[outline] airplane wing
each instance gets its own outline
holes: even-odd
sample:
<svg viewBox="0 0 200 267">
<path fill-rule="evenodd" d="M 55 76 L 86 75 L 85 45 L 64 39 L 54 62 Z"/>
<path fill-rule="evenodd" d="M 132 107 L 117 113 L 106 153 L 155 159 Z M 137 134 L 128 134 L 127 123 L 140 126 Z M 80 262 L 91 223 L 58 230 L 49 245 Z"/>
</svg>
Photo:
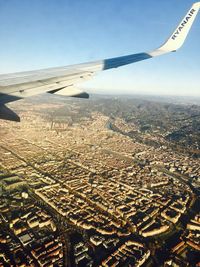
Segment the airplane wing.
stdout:
<svg viewBox="0 0 200 267">
<path fill-rule="evenodd" d="M 76 84 L 89 79 L 97 72 L 119 67 L 129 64 L 159 56 L 170 52 L 174 52 L 182 46 L 197 15 L 200 8 L 200 2 L 193 3 L 193 5 L 171 36 L 162 46 L 152 51 L 135 54 L 102 60 L 74 65 L 62 67 L 43 69 L 39 70 L 7 74 L 0 75 L 0 105 L 26 97 L 47 92 L 49 93 L 63 95 L 67 96 L 88 98 L 89 96 L 87 93 L 82 91 L 75 87 Z M 0 114 L 0 118 L 2 118 L 2 114 Z"/>
</svg>

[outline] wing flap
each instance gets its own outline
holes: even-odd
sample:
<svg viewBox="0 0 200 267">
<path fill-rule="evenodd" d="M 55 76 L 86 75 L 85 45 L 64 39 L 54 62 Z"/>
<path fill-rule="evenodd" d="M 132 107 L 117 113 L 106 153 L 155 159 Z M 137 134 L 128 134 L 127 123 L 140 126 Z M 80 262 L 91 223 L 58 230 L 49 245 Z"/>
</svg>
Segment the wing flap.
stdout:
<svg viewBox="0 0 200 267">
<path fill-rule="evenodd" d="M 43 80 L 39 80 L 32 82 L 25 83 L 12 85 L 10 86 L 1 86 L 0 88 L 0 92 L 3 94 L 7 94 L 21 98 L 33 96 L 34 95 L 61 89 L 72 85 L 75 83 L 81 82 L 90 78 L 92 74 L 91 72 L 79 72 L 79 75 L 76 74 L 68 76 L 54 77 L 49 79 Z"/>
<path fill-rule="evenodd" d="M 55 90 L 50 92 L 51 93 L 62 96 L 72 97 L 83 98 L 89 98 L 89 94 L 73 86 L 70 86 L 63 88 L 59 90 Z"/>
</svg>

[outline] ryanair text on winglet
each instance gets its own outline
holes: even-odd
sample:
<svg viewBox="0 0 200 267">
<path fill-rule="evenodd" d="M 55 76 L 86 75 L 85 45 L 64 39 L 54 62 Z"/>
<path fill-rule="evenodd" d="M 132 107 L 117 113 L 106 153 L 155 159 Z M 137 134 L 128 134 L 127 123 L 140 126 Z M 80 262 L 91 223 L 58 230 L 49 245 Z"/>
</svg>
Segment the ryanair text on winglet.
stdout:
<svg viewBox="0 0 200 267">
<path fill-rule="evenodd" d="M 188 14 L 181 24 L 178 28 L 177 30 L 172 37 L 173 40 L 175 40 L 178 36 L 182 30 L 191 18 L 192 16 L 196 11 L 195 9 L 192 9 Z"/>
</svg>

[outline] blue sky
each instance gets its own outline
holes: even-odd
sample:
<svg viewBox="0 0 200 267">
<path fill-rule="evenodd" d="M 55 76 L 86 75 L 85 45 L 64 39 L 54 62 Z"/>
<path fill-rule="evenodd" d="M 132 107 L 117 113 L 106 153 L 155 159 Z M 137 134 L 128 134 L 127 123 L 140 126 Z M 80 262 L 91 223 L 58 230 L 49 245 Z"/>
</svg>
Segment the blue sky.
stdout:
<svg viewBox="0 0 200 267">
<path fill-rule="evenodd" d="M 148 0 L 42 0 L 0 0 L 0 72 L 4 73 L 67 65 L 129 54 L 150 51 L 156 48 L 166 40 L 194 2 L 190 0 L 170 0 L 166 1 Z M 200 13 L 184 46 L 176 53 L 130 65 L 121 68 L 100 73 L 92 80 L 82 85 L 86 88 L 92 88 L 92 92 L 113 93 L 131 93 L 191 95 L 200 95 Z"/>
</svg>

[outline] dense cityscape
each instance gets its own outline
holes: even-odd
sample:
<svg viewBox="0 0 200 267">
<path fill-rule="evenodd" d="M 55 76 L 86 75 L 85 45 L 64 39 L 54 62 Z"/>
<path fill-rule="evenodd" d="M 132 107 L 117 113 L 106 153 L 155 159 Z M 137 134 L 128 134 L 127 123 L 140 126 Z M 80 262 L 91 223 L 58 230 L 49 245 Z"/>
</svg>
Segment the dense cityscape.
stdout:
<svg viewBox="0 0 200 267">
<path fill-rule="evenodd" d="M 20 114 L 21 123 L 0 120 L 0 266 L 105 266 L 200 266 L 200 134 L 200 105 L 182 101 L 172 103 L 162 98 L 151 99 L 138 97 L 102 97 L 94 96 L 89 100 L 67 99 L 48 97 L 44 95 L 21 101 L 9 105 Z"/>
</svg>

